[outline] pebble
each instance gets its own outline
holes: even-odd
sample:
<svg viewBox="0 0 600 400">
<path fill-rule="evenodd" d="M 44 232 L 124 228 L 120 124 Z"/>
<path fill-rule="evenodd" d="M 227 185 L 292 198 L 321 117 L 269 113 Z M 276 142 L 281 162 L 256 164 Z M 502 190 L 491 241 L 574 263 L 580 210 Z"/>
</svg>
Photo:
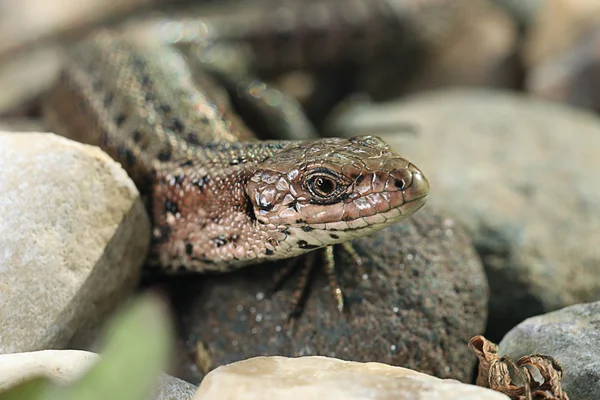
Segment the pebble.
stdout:
<svg viewBox="0 0 600 400">
<path fill-rule="evenodd" d="M 0 296 L 2 329 L 0 333 L 0 353 L 12 353 L 87 344 L 93 341 L 97 328 L 105 319 L 133 290 L 137 283 L 149 244 L 150 235 L 149 220 L 137 190 L 121 166 L 97 148 L 80 144 L 52 134 L 0 132 L 0 207 Z"/>
<path fill-rule="evenodd" d="M 276 400 L 280 399 L 299 400 L 317 400 L 325 398 L 329 400 L 410 400 L 414 399 L 429 400 L 439 399 L 484 400 L 508 400 L 508 397 L 498 392 L 448 379 L 444 380 L 408 369 L 372 362 L 362 363 L 317 356 L 293 358 L 276 357 L 257 357 L 220 367 L 208 374 L 202 383 L 193 399 L 198 400 L 233 400 L 242 398 L 246 400 Z"/>
<path fill-rule="evenodd" d="M 45 377 L 58 384 L 67 385 L 75 382 L 85 374 L 94 364 L 100 360 L 100 356 L 94 353 L 80 350 L 45 350 L 41 351 L 0 355 L 0 391 L 5 390 L 21 382 L 38 377 Z M 192 398 L 197 388 L 193 385 L 174 377 L 161 373 L 150 400 L 188 400 Z"/>
<path fill-rule="evenodd" d="M 562 387 L 568 395 L 570 400 L 600 399 L 600 302 L 593 302 L 570 306 L 553 312 L 527 319 L 507 333 L 499 344 L 499 354 L 507 355 L 516 360 L 525 355 L 536 354 L 545 354 L 554 356 L 564 369 L 564 376 L 562 380 Z"/>
</svg>

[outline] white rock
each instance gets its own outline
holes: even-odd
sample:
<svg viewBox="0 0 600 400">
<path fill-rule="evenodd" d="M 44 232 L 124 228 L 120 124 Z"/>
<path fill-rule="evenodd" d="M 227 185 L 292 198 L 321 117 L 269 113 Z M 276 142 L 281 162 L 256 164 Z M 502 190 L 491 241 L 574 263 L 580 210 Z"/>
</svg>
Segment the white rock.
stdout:
<svg viewBox="0 0 600 400">
<path fill-rule="evenodd" d="M 361 363 L 317 356 L 294 358 L 277 357 L 257 357 L 216 368 L 205 377 L 195 395 L 194 400 L 237 400 L 269 399 L 333 400 L 374 399 L 381 400 L 426 399 L 497 400 L 508 400 L 507 396 L 491 390 L 450 380 L 444 380 L 404 368 L 378 363 Z"/>
<path fill-rule="evenodd" d="M 85 351 L 75 350 L 47 350 L 43 351 L 21 353 L 7 354 L 0 355 L 0 392 L 22 382 L 37 377 L 43 377 L 48 378 L 59 384 L 67 384 L 76 380 L 82 376 L 99 358 L 97 354 Z"/>
<path fill-rule="evenodd" d="M 84 343 L 92 337 L 95 329 L 115 307 L 135 286 L 148 248 L 150 235 L 149 220 L 137 190 L 121 166 L 98 148 L 81 144 L 50 134 L 12 134 L 0 131 L 0 287 L 0 354 L 66 347 L 70 343 Z"/>
<path fill-rule="evenodd" d="M 50 379 L 58 384 L 66 385 L 80 379 L 100 358 L 99 354 L 77 350 L 45 350 L 43 351 L 0 355 L 0 392 L 34 377 L 42 377 Z M 161 374 L 152 395 L 153 400 L 189 400 L 194 394 L 196 386 L 166 374 Z"/>
</svg>

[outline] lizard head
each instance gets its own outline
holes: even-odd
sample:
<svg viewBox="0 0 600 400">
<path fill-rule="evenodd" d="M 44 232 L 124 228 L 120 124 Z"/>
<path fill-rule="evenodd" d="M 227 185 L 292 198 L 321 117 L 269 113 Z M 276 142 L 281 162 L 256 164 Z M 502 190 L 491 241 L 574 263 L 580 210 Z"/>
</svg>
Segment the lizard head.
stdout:
<svg viewBox="0 0 600 400">
<path fill-rule="evenodd" d="M 284 149 L 260 163 L 246 184 L 246 192 L 252 204 L 257 224 L 261 230 L 283 232 L 285 236 L 280 242 L 276 257 L 288 257 L 316 248 L 343 242 L 375 232 L 411 215 L 424 205 L 429 191 L 428 181 L 417 167 L 397 154 L 380 138 L 372 136 L 358 136 L 347 139 L 330 138 L 307 142 Z"/>
</svg>

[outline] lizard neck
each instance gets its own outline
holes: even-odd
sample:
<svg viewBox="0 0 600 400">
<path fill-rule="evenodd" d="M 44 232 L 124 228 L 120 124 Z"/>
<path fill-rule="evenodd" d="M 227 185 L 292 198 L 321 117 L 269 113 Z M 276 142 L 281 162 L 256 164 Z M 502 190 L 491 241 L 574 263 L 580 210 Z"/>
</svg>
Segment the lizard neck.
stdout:
<svg viewBox="0 0 600 400">
<path fill-rule="evenodd" d="M 278 242 L 278 233 L 265 229 L 256 217 L 253 204 L 246 192 L 247 184 L 261 162 L 294 142 L 257 142 L 245 143 L 236 142 L 218 144 L 197 149 L 201 154 L 195 154 L 188 160 L 160 165 L 157 169 L 151 197 L 151 211 L 154 223 L 152 252 L 150 262 L 169 269 L 185 268 L 200 271 L 224 272 L 237 267 L 258 262 L 273 255 Z M 285 233 L 280 233 L 281 239 L 285 238 Z"/>
</svg>

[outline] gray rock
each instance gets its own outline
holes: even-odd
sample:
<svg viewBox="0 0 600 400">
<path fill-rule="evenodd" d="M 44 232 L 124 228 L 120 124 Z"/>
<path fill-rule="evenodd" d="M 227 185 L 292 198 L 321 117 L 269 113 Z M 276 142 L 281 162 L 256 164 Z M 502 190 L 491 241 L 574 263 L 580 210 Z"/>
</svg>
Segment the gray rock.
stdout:
<svg viewBox="0 0 600 400">
<path fill-rule="evenodd" d="M 0 332 L 0 354 L 66 347 L 69 343 L 84 345 L 93 339 L 95 330 L 106 317 L 135 287 L 149 245 L 150 233 L 149 221 L 137 190 L 121 166 L 96 147 L 82 145 L 51 134 L 18 134 L 0 133 L 0 238 L 0 318 L 2 325 Z"/>
<path fill-rule="evenodd" d="M 431 213 L 425 208 L 409 220 L 370 236 L 353 241 L 354 247 L 363 258 L 364 272 L 355 266 L 345 252 L 336 254 L 338 280 L 346 295 L 346 311 L 340 315 L 324 273 L 317 267 L 303 312 L 292 324 L 287 319 L 293 292 L 298 283 L 297 275 L 286 282 L 281 290 L 272 295 L 275 266 L 261 265 L 231 274 L 200 278 L 186 277 L 172 283 L 174 301 L 182 316 L 181 335 L 194 355 L 196 364 L 177 374 L 195 383 L 209 370 L 221 365 L 259 355 L 321 355 L 357 361 L 376 361 L 410 368 L 444 378 L 449 377 L 468 382 L 476 360 L 466 345 L 471 337 L 483 331 L 487 314 L 488 288 L 483 269 L 466 233 L 450 219 Z"/>
<path fill-rule="evenodd" d="M 493 0 L 493 2 L 502 7 L 513 17 L 518 24 L 526 29 L 532 24 L 538 14 L 540 8 L 546 2 L 543 0 Z"/>
<path fill-rule="evenodd" d="M 196 393 L 195 400 L 233 400 L 242 398 L 248 400 L 276 400 L 280 399 L 299 400 L 317 400 L 325 398 L 329 400 L 399 400 L 420 399 L 424 400 L 445 399 L 480 400 L 508 400 L 508 396 L 491 390 L 450 380 L 443 380 L 408 369 L 374 362 L 362 363 L 346 361 L 330 358 L 313 356 L 296 358 L 274 357 L 258 357 L 220 367 L 208 374 Z"/>
<path fill-rule="evenodd" d="M 432 209 L 448 213 L 466 225 L 485 266 L 491 291 L 488 338 L 496 342 L 507 331 L 525 318 L 577 303 L 600 299 L 600 189 L 600 157 L 600 120 L 594 115 L 565 106 L 505 92 L 472 89 L 429 92 L 385 105 L 359 106 L 347 110 L 331 127 L 332 133 L 346 135 L 372 133 L 380 135 L 423 170 L 431 185 L 429 204 Z"/>
<path fill-rule="evenodd" d="M 574 305 L 543 315 L 527 319 L 509 332 L 502 340 L 499 345 L 499 354 L 508 355 L 515 360 L 522 356 L 537 353 L 550 355 L 556 358 L 564 370 L 564 376 L 562 382 L 562 387 L 568 395 L 570 400 L 581 400 L 600 399 L 600 302 Z"/>
<path fill-rule="evenodd" d="M 188 400 L 192 398 L 197 390 L 196 386 L 180 379 L 166 374 L 161 374 L 159 378 L 158 384 L 153 394 L 153 400 Z"/>
</svg>

